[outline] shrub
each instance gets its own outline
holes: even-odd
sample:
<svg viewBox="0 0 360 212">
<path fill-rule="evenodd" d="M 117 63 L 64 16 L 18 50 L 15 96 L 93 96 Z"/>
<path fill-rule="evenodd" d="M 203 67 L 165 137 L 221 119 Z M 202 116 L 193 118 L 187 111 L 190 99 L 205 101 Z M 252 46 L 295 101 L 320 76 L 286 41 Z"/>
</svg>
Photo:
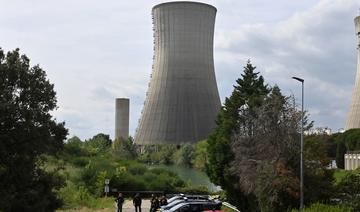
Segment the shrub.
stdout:
<svg viewBox="0 0 360 212">
<path fill-rule="evenodd" d="M 321 211 L 328 212 L 350 212 L 353 210 L 350 208 L 345 206 L 337 205 L 328 205 L 319 203 L 315 203 L 306 208 L 301 211 L 304 212 L 323 212 Z M 293 209 L 291 212 L 297 212 L 298 210 Z"/>
</svg>

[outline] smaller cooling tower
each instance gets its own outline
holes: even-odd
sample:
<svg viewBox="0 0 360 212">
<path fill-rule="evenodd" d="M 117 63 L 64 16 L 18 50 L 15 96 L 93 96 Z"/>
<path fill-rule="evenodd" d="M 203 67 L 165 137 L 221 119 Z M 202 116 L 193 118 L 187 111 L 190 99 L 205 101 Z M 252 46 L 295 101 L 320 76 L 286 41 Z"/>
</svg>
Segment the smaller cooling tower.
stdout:
<svg viewBox="0 0 360 212">
<path fill-rule="evenodd" d="M 117 98 L 115 104 L 115 139 L 122 137 L 123 138 L 128 138 L 129 134 L 129 99 L 125 98 Z"/>
<path fill-rule="evenodd" d="M 360 16 L 359 16 L 354 19 L 355 24 L 355 31 L 357 38 L 357 70 L 354 89 L 353 92 L 352 100 L 351 104 L 346 123 L 345 130 L 356 128 L 360 128 L 360 51 L 360 22 Z"/>
</svg>

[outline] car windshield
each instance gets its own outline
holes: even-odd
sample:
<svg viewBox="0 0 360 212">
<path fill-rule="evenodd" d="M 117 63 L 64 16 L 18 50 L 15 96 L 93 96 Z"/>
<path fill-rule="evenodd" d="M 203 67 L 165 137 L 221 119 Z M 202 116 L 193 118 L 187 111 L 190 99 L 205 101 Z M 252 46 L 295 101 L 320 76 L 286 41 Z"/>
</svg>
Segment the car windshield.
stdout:
<svg viewBox="0 0 360 212">
<path fill-rule="evenodd" d="M 168 209 L 176 205 L 185 201 L 184 199 L 179 199 L 181 200 L 176 200 L 166 205 L 161 207 L 161 208 L 166 209 Z"/>
<path fill-rule="evenodd" d="M 173 197 L 169 199 L 168 198 L 168 202 L 171 202 L 177 199 L 181 198 L 181 196 L 175 196 Z"/>
<path fill-rule="evenodd" d="M 178 204 L 171 208 L 170 211 L 174 211 L 186 205 L 188 203 L 180 203 L 182 204 Z"/>
</svg>

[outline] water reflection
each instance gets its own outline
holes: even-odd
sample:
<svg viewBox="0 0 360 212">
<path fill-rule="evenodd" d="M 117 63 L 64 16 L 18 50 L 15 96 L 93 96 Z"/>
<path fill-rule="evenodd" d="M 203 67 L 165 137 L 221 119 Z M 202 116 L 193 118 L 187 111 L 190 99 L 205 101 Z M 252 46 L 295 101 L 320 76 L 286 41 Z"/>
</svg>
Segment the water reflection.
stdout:
<svg viewBox="0 0 360 212">
<path fill-rule="evenodd" d="M 188 182 L 190 181 L 193 185 L 202 185 L 206 186 L 209 190 L 209 191 L 213 192 L 221 190 L 220 186 L 215 186 L 214 184 L 210 182 L 210 180 L 207 175 L 203 172 L 191 168 L 178 166 L 172 165 L 157 165 L 151 167 L 158 168 L 163 168 L 173 172 L 179 175 L 180 178 L 185 181 Z"/>
</svg>

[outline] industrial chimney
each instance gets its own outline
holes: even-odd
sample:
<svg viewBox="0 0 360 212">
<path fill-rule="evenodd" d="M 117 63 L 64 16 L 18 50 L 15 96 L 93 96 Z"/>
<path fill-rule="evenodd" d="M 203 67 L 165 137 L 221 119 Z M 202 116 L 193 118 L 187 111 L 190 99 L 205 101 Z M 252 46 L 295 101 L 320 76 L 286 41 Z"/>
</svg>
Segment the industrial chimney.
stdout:
<svg viewBox="0 0 360 212">
<path fill-rule="evenodd" d="M 127 98 L 117 98 L 115 102 L 115 139 L 122 137 L 123 138 L 127 139 L 129 135 L 129 99 Z"/>
<path fill-rule="evenodd" d="M 135 143 L 139 145 L 166 143 L 174 144 L 191 143 L 207 138 L 214 127 L 216 117 L 221 105 L 215 77 L 213 57 L 213 40 L 216 8 L 207 4 L 195 2 L 169 2 L 154 6 L 152 11 L 154 38 L 154 52 L 152 72 L 147 94 L 143 109 L 135 137 Z"/>
</svg>

